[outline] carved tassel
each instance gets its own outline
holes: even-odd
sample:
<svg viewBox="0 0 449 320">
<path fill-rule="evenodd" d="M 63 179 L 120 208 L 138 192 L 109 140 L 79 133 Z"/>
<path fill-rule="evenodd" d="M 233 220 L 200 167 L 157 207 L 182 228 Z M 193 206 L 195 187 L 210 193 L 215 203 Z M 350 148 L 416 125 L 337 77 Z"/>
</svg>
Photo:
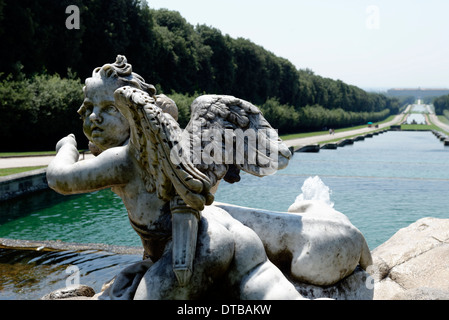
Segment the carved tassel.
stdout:
<svg viewBox="0 0 449 320">
<path fill-rule="evenodd" d="M 200 212 L 189 207 L 179 196 L 174 196 L 170 203 L 172 216 L 172 228 L 173 250 L 172 254 L 173 262 L 173 270 L 180 285 L 183 286 L 187 285 L 193 273 L 193 263 L 195 255 L 198 229 L 198 224 L 200 217 Z"/>
</svg>

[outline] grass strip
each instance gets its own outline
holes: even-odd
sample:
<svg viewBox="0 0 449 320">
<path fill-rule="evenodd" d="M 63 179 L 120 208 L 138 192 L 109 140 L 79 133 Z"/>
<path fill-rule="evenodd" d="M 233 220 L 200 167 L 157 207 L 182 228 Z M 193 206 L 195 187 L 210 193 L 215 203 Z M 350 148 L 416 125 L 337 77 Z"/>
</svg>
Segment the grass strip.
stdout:
<svg viewBox="0 0 449 320">
<path fill-rule="evenodd" d="M 34 156 L 38 156 L 55 155 L 56 153 L 56 151 L 31 151 L 29 152 L 0 152 L 0 157 L 17 157 Z"/>
<path fill-rule="evenodd" d="M 20 173 L 28 171 L 30 171 L 46 167 L 47 166 L 32 166 L 30 167 L 11 168 L 8 168 L 0 169 L 0 176 L 5 176 Z"/>
<path fill-rule="evenodd" d="M 329 130 L 323 131 L 325 130 L 321 131 L 302 133 L 292 134 L 280 135 L 281 140 L 286 140 L 316 136 L 327 134 L 329 134 Z M 348 127 L 339 129 L 335 129 L 335 133 L 340 132 L 342 132 L 366 128 L 367 124 L 365 124 L 353 127 Z M 390 116 L 386 119 L 380 122 L 377 122 L 373 123 L 373 126 L 377 125 L 375 124 L 380 124 L 391 121 L 395 116 L 396 115 L 391 115 L 393 116 Z"/>
</svg>

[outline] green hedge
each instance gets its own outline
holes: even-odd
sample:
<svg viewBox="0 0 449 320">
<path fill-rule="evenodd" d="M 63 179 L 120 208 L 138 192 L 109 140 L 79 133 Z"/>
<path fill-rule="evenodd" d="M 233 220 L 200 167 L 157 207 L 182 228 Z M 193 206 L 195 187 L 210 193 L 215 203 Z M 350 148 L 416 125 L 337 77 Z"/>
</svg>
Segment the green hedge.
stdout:
<svg viewBox="0 0 449 320">
<path fill-rule="evenodd" d="M 87 142 L 84 138 L 81 122 L 76 112 L 83 100 L 82 85 L 79 79 L 61 79 L 59 75 L 49 75 L 43 74 L 27 78 L 21 77 L 13 79 L 10 75 L 0 82 L 0 110 L 1 118 L 0 123 L 1 151 L 16 151 L 53 150 L 58 140 L 69 133 L 75 133 L 78 139 L 80 148 L 87 148 Z"/>
</svg>

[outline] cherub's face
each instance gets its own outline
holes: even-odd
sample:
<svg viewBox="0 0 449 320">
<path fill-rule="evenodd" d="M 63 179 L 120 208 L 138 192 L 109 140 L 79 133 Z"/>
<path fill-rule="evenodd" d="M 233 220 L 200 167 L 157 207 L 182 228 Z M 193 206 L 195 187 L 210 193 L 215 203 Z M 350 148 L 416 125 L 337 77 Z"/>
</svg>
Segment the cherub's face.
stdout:
<svg viewBox="0 0 449 320">
<path fill-rule="evenodd" d="M 91 78 L 86 81 L 84 105 L 86 112 L 82 115 L 83 123 L 83 130 L 87 138 L 104 151 L 109 148 L 123 145 L 129 137 L 130 133 L 129 123 L 126 119 L 118 110 L 115 106 L 113 94 L 117 86 L 116 82 L 109 80 L 105 80 L 97 78 Z"/>
</svg>

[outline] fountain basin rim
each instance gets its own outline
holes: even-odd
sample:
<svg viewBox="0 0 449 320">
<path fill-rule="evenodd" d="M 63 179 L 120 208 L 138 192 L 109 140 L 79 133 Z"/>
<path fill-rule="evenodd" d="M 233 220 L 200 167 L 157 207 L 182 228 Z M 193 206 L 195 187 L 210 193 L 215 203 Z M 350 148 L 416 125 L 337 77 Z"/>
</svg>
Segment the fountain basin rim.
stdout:
<svg viewBox="0 0 449 320">
<path fill-rule="evenodd" d="M 121 246 L 97 243 L 78 243 L 47 240 L 43 241 L 27 240 L 20 240 L 4 238 L 0 238 L 0 248 L 6 249 L 48 251 L 73 251 L 77 252 L 86 251 L 98 251 L 107 252 L 115 254 L 142 255 L 144 250 L 141 247 L 129 246 Z"/>
</svg>

